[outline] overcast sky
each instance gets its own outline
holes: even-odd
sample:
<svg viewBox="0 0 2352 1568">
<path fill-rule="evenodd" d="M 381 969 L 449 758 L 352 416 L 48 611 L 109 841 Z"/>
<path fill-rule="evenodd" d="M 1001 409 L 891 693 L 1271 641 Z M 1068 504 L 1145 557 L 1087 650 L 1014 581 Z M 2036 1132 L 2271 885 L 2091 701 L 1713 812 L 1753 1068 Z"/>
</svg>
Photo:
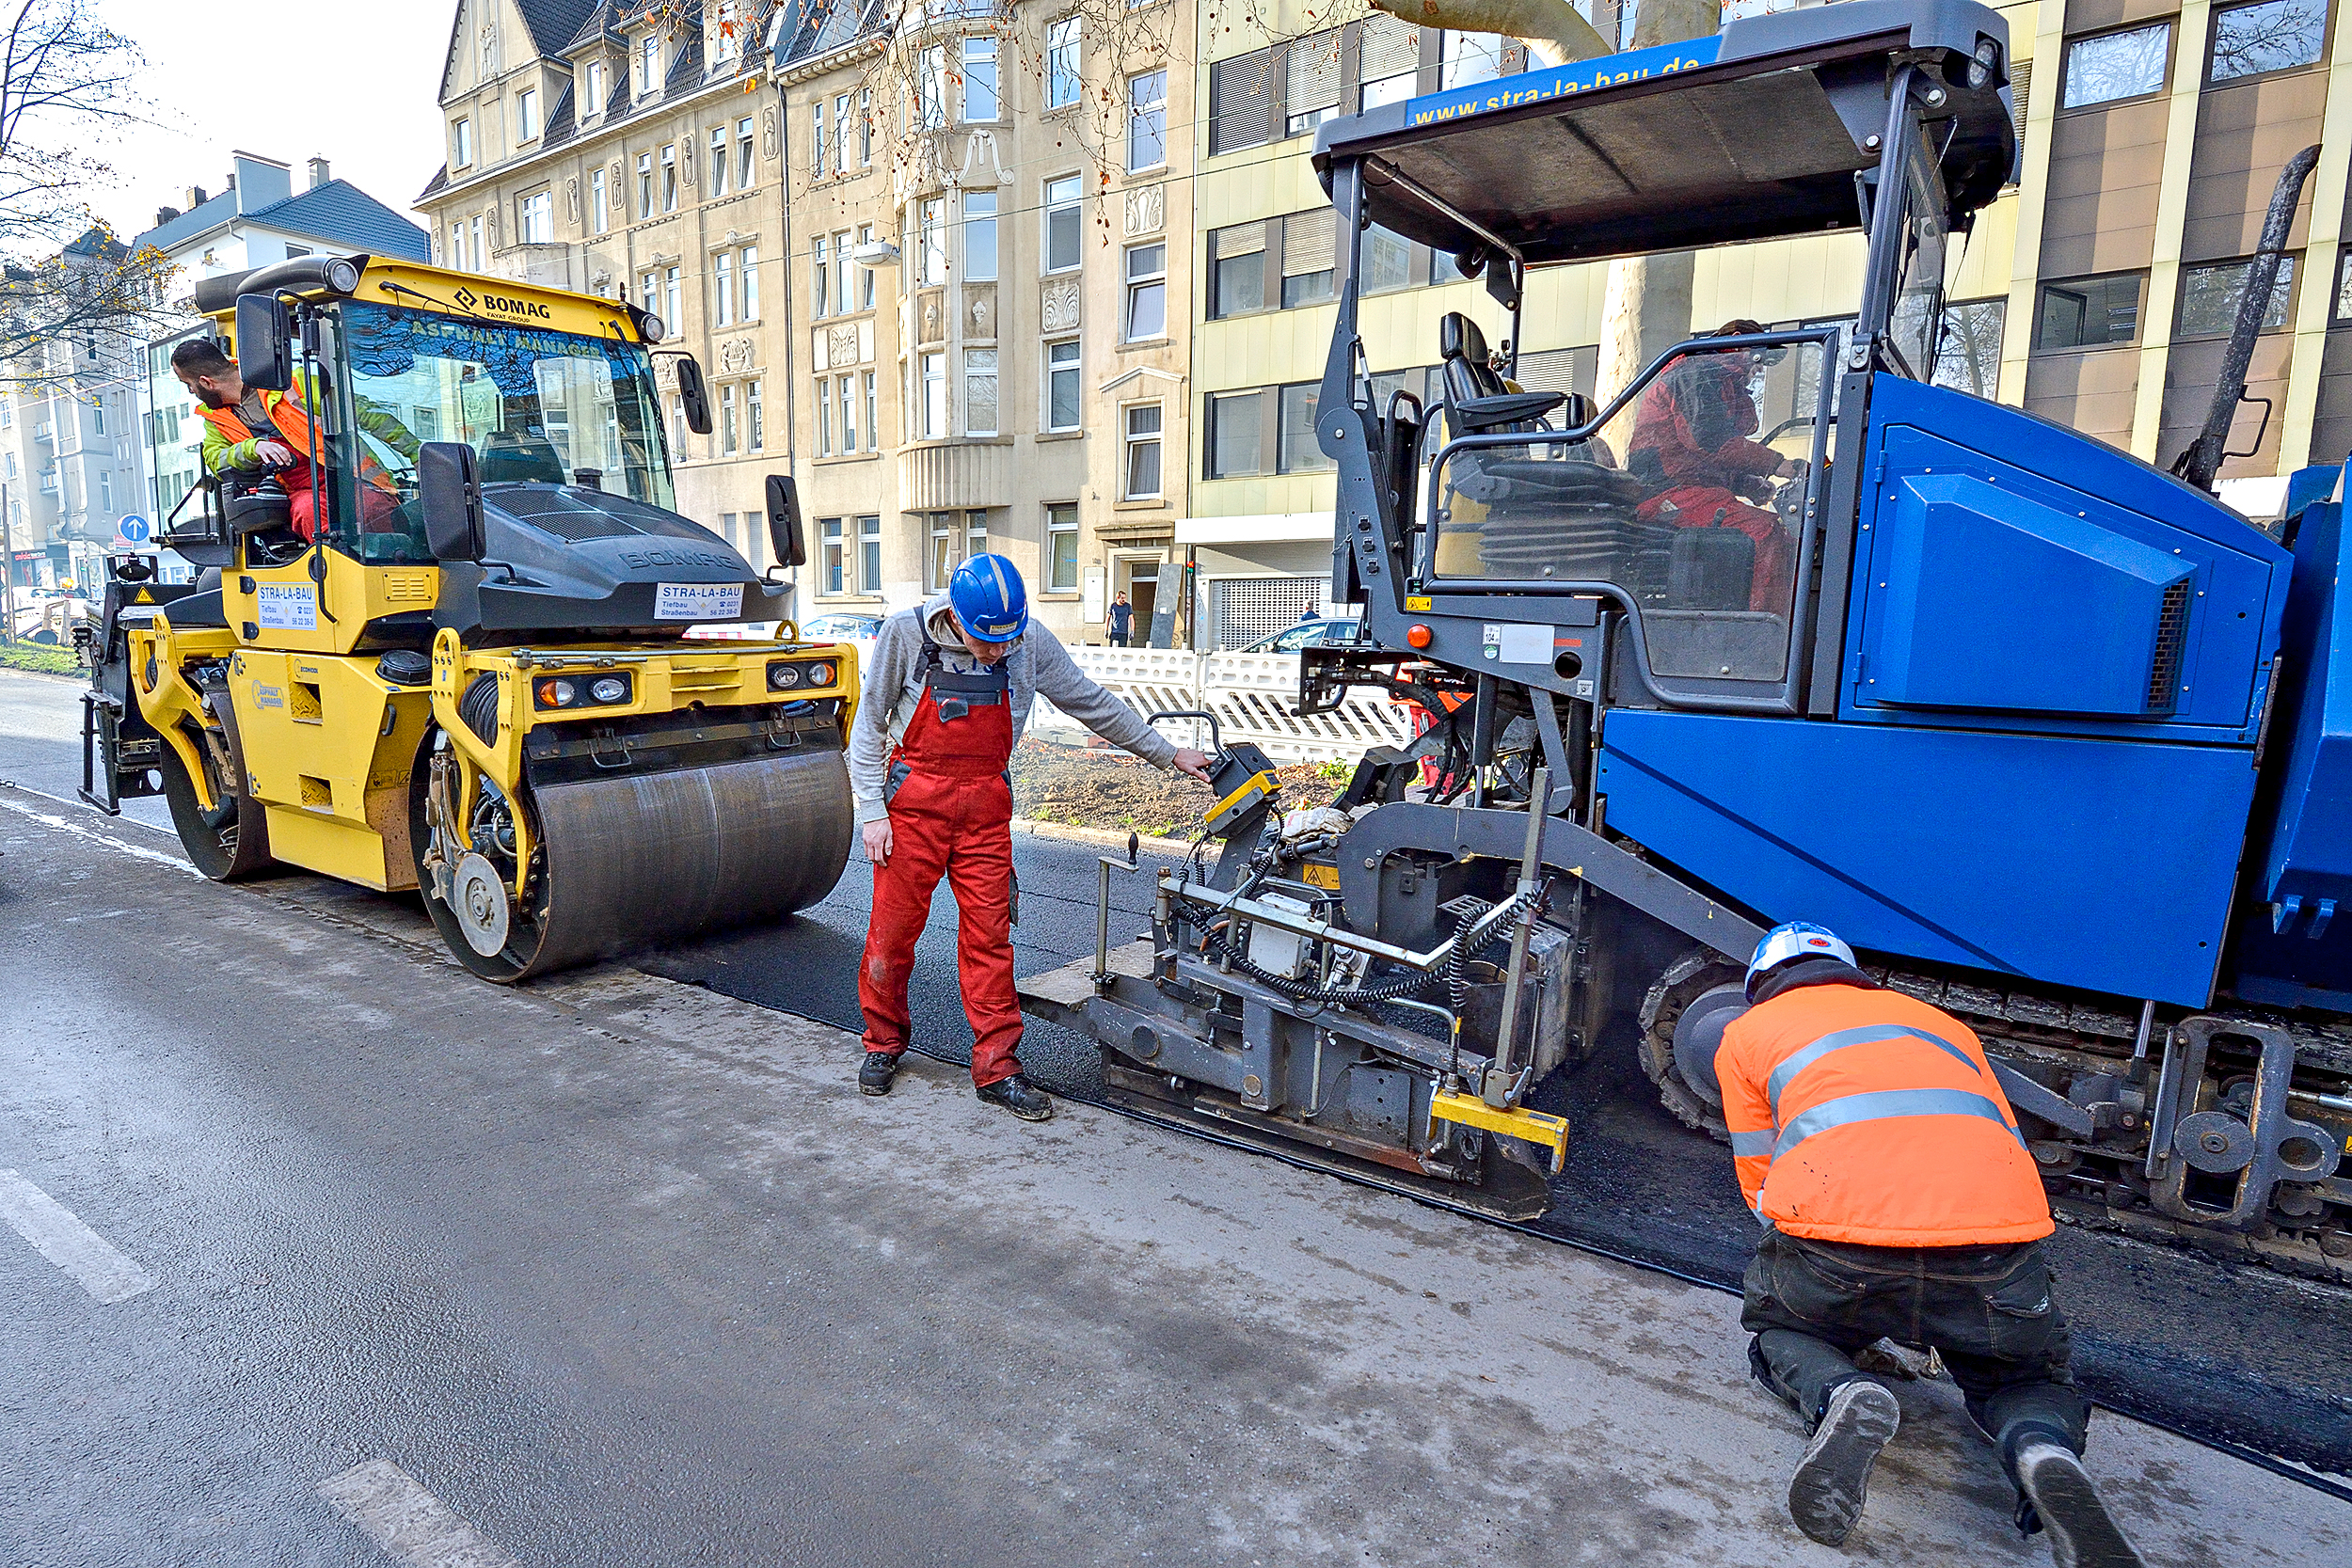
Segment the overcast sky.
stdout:
<svg viewBox="0 0 2352 1568">
<path fill-rule="evenodd" d="M 113 189 L 91 193 L 91 203 L 126 239 L 152 226 L 158 205 L 180 206 L 183 188 L 198 183 L 215 196 L 225 188 L 232 149 L 274 158 L 293 165 L 295 190 L 306 187 L 308 159 L 326 156 L 333 172 L 413 220 L 410 205 L 443 160 L 437 92 L 454 0 L 385 7 L 339 0 L 253 8 L 201 6 L 183 0 L 94 0 L 102 17 L 146 55 L 145 90 L 153 125 L 122 127 L 92 152 L 115 166 L 119 178 Z"/>
</svg>

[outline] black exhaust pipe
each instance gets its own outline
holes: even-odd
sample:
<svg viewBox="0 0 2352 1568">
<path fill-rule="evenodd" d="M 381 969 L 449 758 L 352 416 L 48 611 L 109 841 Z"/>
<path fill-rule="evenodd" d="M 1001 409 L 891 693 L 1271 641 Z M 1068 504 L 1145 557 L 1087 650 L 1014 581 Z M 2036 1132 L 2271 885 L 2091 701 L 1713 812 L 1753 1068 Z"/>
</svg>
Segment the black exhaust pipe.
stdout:
<svg viewBox="0 0 2352 1568">
<path fill-rule="evenodd" d="M 2216 491 L 2216 478 L 2226 455 L 2228 436 L 2239 404 L 2246 400 L 2248 369 L 2275 283 L 2303 186 L 2319 156 L 2320 147 L 2313 145 L 2297 153 L 2282 169 L 2268 207 L 2257 253 L 2249 263 L 2245 288 L 2226 347 L 2220 374 L 2201 433 L 2175 460 L 2172 474 L 2211 494 Z"/>
</svg>

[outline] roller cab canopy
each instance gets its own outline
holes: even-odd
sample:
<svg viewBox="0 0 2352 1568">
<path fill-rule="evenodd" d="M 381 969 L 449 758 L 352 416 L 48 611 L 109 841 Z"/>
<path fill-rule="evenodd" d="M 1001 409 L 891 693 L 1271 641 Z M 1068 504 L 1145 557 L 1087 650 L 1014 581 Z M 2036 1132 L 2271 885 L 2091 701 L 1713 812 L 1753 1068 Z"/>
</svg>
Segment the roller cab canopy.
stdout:
<svg viewBox="0 0 2352 1568">
<path fill-rule="evenodd" d="M 2006 22 L 1973 0 L 1851 0 L 1732 22 L 1718 36 L 1521 73 L 1393 103 L 1324 124 L 1313 158 L 1327 193 L 1336 163 L 1361 164 L 1368 216 L 1380 226 L 1471 262 L 1499 248 L 1533 266 L 1863 228 L 1857 176 L 1875 173 L 1888 129 L 1890 95 L 1904 66 L 1921 73 L 1912 95 L 1945 184 L 1947 228 L 1960 229 L 2011 179 L 2016 157 Z"/>
</svg>

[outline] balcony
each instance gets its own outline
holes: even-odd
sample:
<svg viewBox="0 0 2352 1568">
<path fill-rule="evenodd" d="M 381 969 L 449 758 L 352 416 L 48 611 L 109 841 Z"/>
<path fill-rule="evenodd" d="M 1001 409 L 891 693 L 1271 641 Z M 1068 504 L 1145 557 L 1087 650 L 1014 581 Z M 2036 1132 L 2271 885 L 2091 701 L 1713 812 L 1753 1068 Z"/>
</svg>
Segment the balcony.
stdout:
<svg viewBox="0 0 2352 1568">
<path fill-rule="evenodd" d="M 57 494 L 59 489 L 58 472 L 54 467 L 42 471 L 39 478 L 38 487 L 40 493 L 53 496 Z"/>
<path fill-rule="evenodd" d="M 54 443 L 52 425 L 44 421 L 36 427 L 34 437 L 37 443 L 47 445 Z"/>
</svg>

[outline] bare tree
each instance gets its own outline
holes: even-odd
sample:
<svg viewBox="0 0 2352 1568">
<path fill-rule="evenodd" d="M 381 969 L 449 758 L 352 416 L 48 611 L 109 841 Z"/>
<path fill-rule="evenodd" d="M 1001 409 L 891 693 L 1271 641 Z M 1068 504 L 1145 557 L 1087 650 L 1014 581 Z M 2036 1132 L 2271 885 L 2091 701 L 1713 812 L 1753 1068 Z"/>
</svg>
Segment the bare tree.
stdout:
<svg viewBox="0 0 2352 1568">
<path fill-rule="evenodd" d="M 159 251 L 125 246 L 89 208 L 88 196 L 113 179 L 111 168 L 79 150 L 101 140 L 106 128 L 139 116 L 131 80 L 141 60 L 134 47 L 97 20 L 87 0 L 22 0 L 0 39 L 0 377 L 29 387 L 66 383 L 86 372 L 89 363 L 114 364 L 125 349 L 144 341 L 162 309 L 168 263 Z"/>
</svg>

